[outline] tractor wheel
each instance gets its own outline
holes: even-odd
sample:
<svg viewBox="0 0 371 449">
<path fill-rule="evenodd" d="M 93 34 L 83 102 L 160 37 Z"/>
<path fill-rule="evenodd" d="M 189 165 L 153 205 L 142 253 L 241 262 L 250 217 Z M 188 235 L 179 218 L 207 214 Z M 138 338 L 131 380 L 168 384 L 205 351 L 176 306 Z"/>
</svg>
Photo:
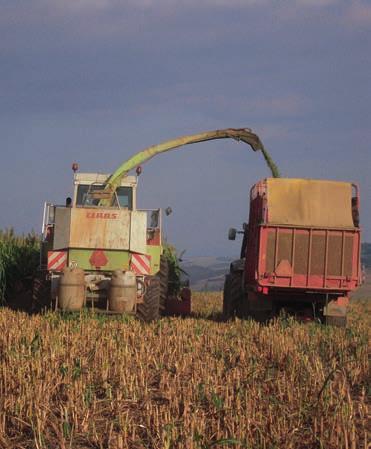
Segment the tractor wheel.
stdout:
<svg viewBox="0 0 371 449">
<path fill-rule="evenodd" d="M 154 277 L 150 277 L 144 297 L 144 302 L 137 304 L 137 314 L 138 318 L 145 322 L 149 322 L 160 318 L 160 298 L 161 294 L 160 287 L 160 279 L 156 276 L 152 276 Z"/>
<path fill-rule="evenodd" d="M 326 324 L 332 326 L 336 327 L 340 327 L 345 328 L 347 324 L 347 317 L 345 316 L 327 316 L 326 319 Z"/>
<path fill-rule="evenodd" d="M 242 272 L 236 271 L 237 272 L 232 272 L 226 275 L 224 286 L 223 297 L 223 313 L 224 319 L 230 319 L 237 315 L 240 315 L 240 312 L 243 294 L 242 289 Z"/>
<path fill-rule="evenodd" d="M 33 283 L 32 292 L 32 311 L 39 312 L 43 310 L 47 309 L 51 307 L 51 282 L 41 275 L 34 279 Z"/>
<path fill-rule="evenodd" d="M 168 291 L 169 271 L 168 262 L 166 258 L 162 256 L 161 255 L 160 262 L 160 269 L 159 273 L 160 285 L 160 311 L 162 315 L 166 310 L 166 303 L 168 295 Z"/>
<path fill-rule="evenodd" d="M 264 324 L 268 323 L 269 320 L 273 318 L 274 315 L 273 314 L 271 311 L 261 310 L 257 311 L 251 311 L 249 312 L 249 316 L 255 321 L 259 323 L 263 323 Z"/>
</svg>

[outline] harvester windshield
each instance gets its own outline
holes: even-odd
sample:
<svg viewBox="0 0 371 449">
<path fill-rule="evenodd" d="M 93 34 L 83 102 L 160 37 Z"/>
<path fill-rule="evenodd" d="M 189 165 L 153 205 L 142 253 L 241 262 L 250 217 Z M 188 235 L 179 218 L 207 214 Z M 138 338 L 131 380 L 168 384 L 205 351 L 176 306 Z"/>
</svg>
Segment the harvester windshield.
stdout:
<svg viewBox="0 0 371 449">
<path fill-rule="evenodd" d="M 104 184 L 94 184 L 90 185 L 86 184 L 80 184 L 77 189 L 76 206 L 84 207 L 98 206 L 101 199 L 104 191 Z M 133 191 L 132 187 L 126 186 L 121 186 L 116 188 L 116 190 L 112 207 L 126 208 L 132 211 L 133 207 Z"/>
</svg>

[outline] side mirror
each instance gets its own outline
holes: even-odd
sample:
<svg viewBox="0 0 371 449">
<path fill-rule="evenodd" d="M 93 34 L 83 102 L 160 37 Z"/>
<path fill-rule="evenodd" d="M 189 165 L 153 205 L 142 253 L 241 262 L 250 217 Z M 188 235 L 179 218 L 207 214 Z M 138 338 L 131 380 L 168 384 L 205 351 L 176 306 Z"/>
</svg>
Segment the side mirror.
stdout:
<svg viewBox="0 0 371 449">
<path fill-rule="evenodd" d="M 234 228 L 230 228 L 228 232 L 228 239 L 231 240 L 235 240 L 236 238 L 237 230 Z"/>
<path fill-rule="evenodd" d="M 151 216 L 150 227 L 152 228 L 156 228 L 158 227 L 159 219 L 159 210 L 155 210 L 151 212 Z"/>
<path fill-rule="evenodd" d="M 168 216 L 172 213 L 172 209 L 171 207 L 167 207 L 165 210 L 166 217 L 167 216 Z"/>
</svg>

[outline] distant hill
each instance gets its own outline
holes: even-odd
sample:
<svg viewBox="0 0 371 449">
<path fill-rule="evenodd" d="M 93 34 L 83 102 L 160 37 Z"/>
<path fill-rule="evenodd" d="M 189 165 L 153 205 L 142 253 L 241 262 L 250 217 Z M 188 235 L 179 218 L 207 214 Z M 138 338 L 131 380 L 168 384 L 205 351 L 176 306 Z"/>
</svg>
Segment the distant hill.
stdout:
<svg viewBox="0 0 371 449">
<path fill-rule="evenodd" d="M 192 289 L 199 291 L 205 290 L 206 291 L 217 291 L 223 288 L 225 274 L 229 271 L 229 266 L 232 260 L 234 260 L 238 257 L 226 257 L 196 257 L 185 260 L 181 263 L 182 268 L 188 275 L 190 279 Z"/>
<path fill-rule="evenodd" d="M 223 287 L 225 274 L 228 273 L 230 263 L 237 258 L 224 256 L 214 257 L 208 257 L 196 257 L 187 259 L 182 262 L 182 267 L 187 274 L 189 275 L 192 289 L 195 290 L 215 291 L 222 290 Z M 371 243 L 363 243 L 361 253 L 361 263 L 367 268 L 371 268 Z"/>
</svg>

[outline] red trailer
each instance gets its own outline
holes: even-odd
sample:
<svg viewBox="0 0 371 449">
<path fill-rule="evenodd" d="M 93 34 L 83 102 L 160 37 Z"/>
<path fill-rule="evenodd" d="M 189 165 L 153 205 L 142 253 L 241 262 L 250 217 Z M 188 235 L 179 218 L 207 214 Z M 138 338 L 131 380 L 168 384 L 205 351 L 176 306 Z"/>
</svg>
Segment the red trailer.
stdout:
<svg viewBox="0 0 371 449">
<path fill-rule="evenodd" d="M 303 319 L 315 318 L 332 324 L 345 325 L 349 292 L 358 287 L 361 277 L 360 264 L 359 191 L 355 184 L 335 181 L 275 178 L 268 178 L 257 183 L 251 188 L 249 223 L 244 225 L 241 259 L 233 262 L 229 273 L 226 277 L 224 291 L 224 314 L 228 318 L 234 315 L 242 316 L 249 315 L 259 320 L 265 320 L 279 313 L 282 309 Z M 235 238 L 236 230 L 231 229 L 229 233 L 230 240 Z"/>
</svg>

